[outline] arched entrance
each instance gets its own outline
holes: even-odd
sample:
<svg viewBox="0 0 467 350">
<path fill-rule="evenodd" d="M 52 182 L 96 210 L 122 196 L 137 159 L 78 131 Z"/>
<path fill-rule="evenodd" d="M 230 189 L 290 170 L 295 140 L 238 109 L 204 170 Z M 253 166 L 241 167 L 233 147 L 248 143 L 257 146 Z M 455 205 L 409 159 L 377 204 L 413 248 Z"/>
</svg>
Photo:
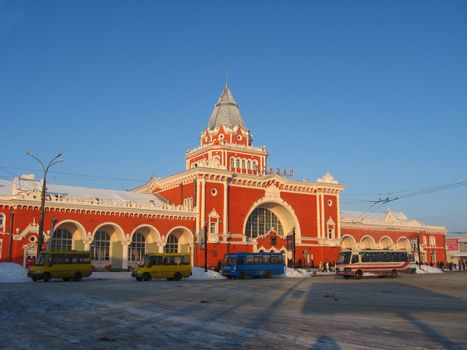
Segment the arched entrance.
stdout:
<svg viewBox="0 0 467 350">
<path fill-rule="evenodd" d="M 164 252 L 190 253 L 193 262 L 193 251 L 194 237 L 191 231 L 185 227 L 176 227 L 169 232 L 167 236 L 164 248 Z"/>
<path fill-rule="evenodd" d="M 377 249 L 376 244 L 373 238 L 369 236 L 366 236 L 362 238 L 360 242 L 360 248 L 363 249 Z"/>
<path fill-rule="evenodd" d="M 295 239 L 297 244 L 301 244 L 301 233 L 298 221 L 292 208 L 284 201 L 280 199 L 268 199 L 256 203 L 249 212 L 243 225 L 243 231 L 246 240 L 257 240 L 266 236 L 273 232 L 283 239 L 292 232 L 295 228 Z M 278 240 L 265 240 L 263 244 L 266 250 L 273 248 L 272 243 Z M 276 246 L 275 249 L 281 249 L 281 246 Z"/>
<path fill-rule="evenodd" d="M 392 240 L 388 237 L 382 237 L 379 242 L 379 245 L 380 249 L 391 249 L 393 245 L 393 244 Z"/>
<path fill-rule="evenodd" d="M 93 233 L 91 245 L 91 257 L 93 265 L 100 269 L 110 267 L 113 269 L 119 269 L 126 268 L 127 263 L 126 256 L 124 260 L 124 233 L 120 226 L 114 223 L 106 223 L 97 227 Z"/>
<path fill-rule="evenodd" d="M 47 244 L 47 248 L 53 250 L 85 250 L 84 240 L 86 236 L 84 227 L 79 223 L 75 221 L 62 221 L 56 225 L 54 231 Z"/>
<path fill-rule="evenodd" d="M 405 237 L 400 237 L 397 242 L 396 248 L 399 250 L 403 250 L 409 252 L 411 251 L 411 247 L 409 239 L 408 239 Z"/>
<path fill-rule="evenodd" d="M 357 249 L 357 245 L 355 240 L 352 236 L 348 235 L 344 235 L 341 240 L 340 246 L 341 244 L 341 249 L 346 250 L 355 250 Z"/>
<path fill-rule="evenodd" d="M 162 246 L 160 235 L 157 229 L 150 225 L 141 225 L 136 228 L 132 233 L 130 237 L 130 241 L 128 245 L 128 266 L 135 267 L 141 260 L 145 253 L 156 253 L 160 251 L 158 248 Z"/>
</svg>

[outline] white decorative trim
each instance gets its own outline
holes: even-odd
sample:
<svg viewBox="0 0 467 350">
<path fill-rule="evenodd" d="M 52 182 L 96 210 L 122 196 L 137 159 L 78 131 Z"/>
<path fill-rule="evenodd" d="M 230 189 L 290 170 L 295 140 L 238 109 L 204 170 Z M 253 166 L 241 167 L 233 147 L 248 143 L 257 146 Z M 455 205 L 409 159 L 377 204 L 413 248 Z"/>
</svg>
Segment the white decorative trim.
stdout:
<svg viewBox="0 0 467 350">
<path fill-rule="evenodd" d="M 317 179 L 317 182 L 320 183 L 327 183 L 338 184 L 340 183 L 336 180 L 334 178 L 330 173 L 331 172 L 327 172 L 323 177 Z"/>
</svg>

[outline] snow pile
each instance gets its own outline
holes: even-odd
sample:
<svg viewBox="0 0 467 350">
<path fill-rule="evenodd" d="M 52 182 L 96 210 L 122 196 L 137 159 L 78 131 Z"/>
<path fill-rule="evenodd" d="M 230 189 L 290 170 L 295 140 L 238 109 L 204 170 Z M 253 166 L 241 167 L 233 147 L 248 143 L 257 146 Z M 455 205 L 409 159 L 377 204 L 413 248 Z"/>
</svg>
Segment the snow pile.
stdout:
<svg viewBox="0 0 467 350">
<path fill-rule="evenodd" d="M 286 266 L 284 276 L 288 278 L 306 278 L 311 276 L 309 272 L 305 270 L 299 269 L 295 269 L 287 267 Z"/>
<path fill-rule="evenodd" d="M 103 280 L 130 280 L 134 279 L 131 276 L 131 272 L 93 272 L 91 276 L 90 275 L 90 279 Z"/>
<path fill-rule="evenodd" d="M 27 277 L 27 269 L 23 268 L 21 265 L 13 263 L 0 263 L 0 283 L 9 283 L 28 282 L 32 281 Z"/>
<path fill-rule="evenodd" d="M 416 271 L 417 274 L 438 273 L 443 273 L 443 271 L 441 269 L 427 265 L 422 265 L 419 267 L 418 265 Z"/>
<path fill-rule="evenodd" d="M 226 277 L 223 277 L 220 273 L 210 270 L 209 269 L 206 273 L 203 268 L 195 267 L 193 267 L 192 271 L 192 275 L 188 278 L 191 280 L 204 280 L 219 279 L 223 279 Z"/>
</svg>

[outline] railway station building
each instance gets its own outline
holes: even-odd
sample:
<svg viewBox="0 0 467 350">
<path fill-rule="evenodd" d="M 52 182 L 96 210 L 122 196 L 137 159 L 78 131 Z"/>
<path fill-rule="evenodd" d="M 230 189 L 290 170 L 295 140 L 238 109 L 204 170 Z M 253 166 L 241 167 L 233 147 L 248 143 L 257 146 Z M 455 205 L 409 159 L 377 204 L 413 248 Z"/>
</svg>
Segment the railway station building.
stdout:
<svg viewBox="0 0 467 350">
<path fill-rule="evenodd" d="M 98 269 L 130 269 L 138 263 L 145 252 L 190 252 L 194 265 L 216 267 L 227 252 L 251 252 L 264 251 L 283 252 L 289 261 L 301 266 L 315 266 L 324 261 L 335 262 L 340 249 L 398 249 L 415 253 L 423 263 L 446 261 L 444 227 L 429 226 L 407 217 L 402 213 L 389 210 L 385 213 L 366 215 L 362 213 L 346 211 L 340 208 L 340 194 L 346 188 L 327 171 L 314 182 L 292 179 L 291 173 L 267 167 L 268 149 L 264 146 L 254 146 L 251 132 L 246 126 L 242 115 L 229 87 L 226 85 L 214 107 L 206 128 L 199 134 L 199 146 L 185 152 L 185 171 L 163 178 L 152 178 L 145 184 L 130 191 L 122 191 L 47 184 L 44 230 L 45 240 L 44 249 L 59 249 L 90 250 L 94 267 Z M 0 261 L 14 261 L 25 265 L 37 252 L 38 230 L 42 181 L 29 175 L 0 181 Z M 204 256 L 207 246 L 207 262 Z"/>
</svg>

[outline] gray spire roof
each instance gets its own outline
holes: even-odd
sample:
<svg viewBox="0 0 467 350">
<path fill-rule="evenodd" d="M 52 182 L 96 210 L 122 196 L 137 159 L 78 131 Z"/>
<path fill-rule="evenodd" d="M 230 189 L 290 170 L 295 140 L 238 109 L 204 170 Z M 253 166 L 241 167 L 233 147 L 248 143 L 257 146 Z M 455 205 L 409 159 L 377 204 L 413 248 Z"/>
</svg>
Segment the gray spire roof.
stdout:
<svg viewBox="0 0 467 350">
<path fill-rule="evenodd" d="M 228 85 L 226 84 L 215 106 L 210 118 L 208 125 L 208 129 L 214 129 L 222 125 L 229 128 L 233 128 L 236 126 L 240 127 L 245 128 L 244 122 L 240 112 L 237 104 L 230 90 Z"/>
</svg>

